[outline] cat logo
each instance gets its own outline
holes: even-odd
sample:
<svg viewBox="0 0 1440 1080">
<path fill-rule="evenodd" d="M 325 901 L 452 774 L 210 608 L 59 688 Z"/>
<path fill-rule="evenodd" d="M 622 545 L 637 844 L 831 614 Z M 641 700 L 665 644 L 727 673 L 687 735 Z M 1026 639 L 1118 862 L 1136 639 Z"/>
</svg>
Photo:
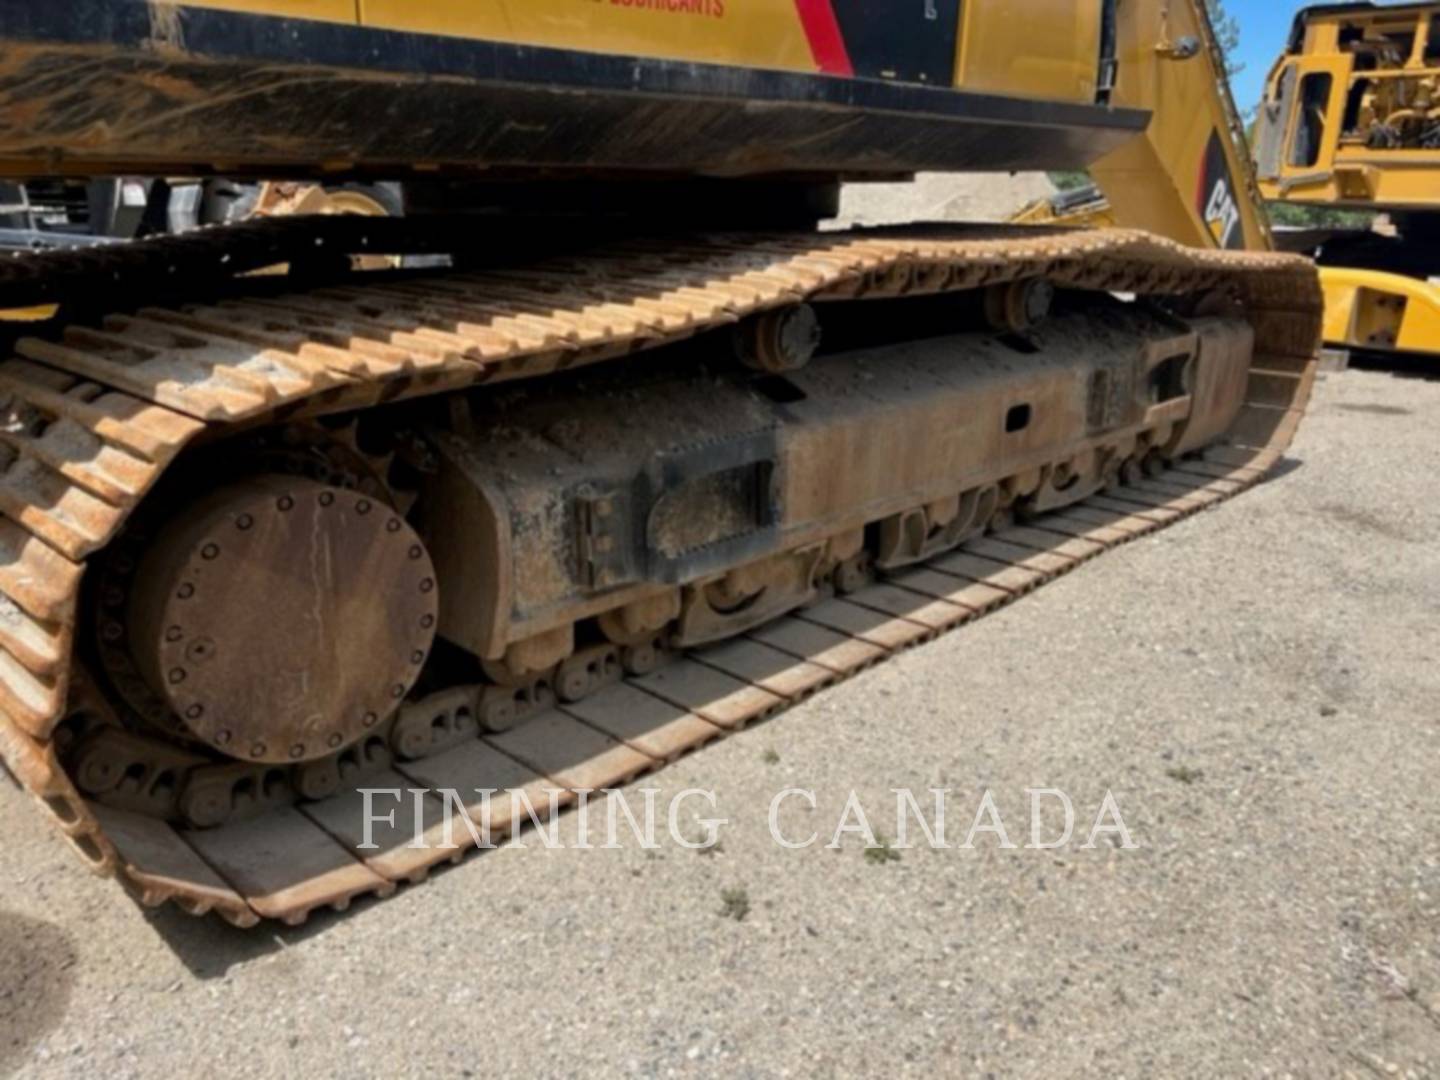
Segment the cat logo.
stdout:
<svg viewBox="0 0 1440 1080">
<path fill-rule="evenodd" d="M 1198 190 L 1197 209 L 1217 247 L 1224 249 L 1244 249 L 1245 239 L 1241 212 L 1219 132 L 1213 132 L 1208 147 Z"/>
</svg>

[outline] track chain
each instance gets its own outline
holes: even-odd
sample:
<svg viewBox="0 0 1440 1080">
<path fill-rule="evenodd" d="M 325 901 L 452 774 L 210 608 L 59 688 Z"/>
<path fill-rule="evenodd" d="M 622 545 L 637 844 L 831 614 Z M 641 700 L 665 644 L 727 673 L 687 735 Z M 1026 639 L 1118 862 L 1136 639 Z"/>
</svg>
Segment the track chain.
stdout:
<svg viewBox="0 0 1440 1080">
<path fill-rule="evenodd" d="M 626 242 L 582 255 L 552 256 L 512 271 L 441 274 L 275 295 L 238 295 L 246 282 L 224 282 L 206 301 L 108 316 L 97 327 L 69 326 L 57 340 L 22 339 L 0 372 L 7 403 L 0 474 L 0 754 L 93 867 L 122 876 L 148 905 L 172 901 L 195 913 L 214 911 L 242 926 L 270 917 L 289 921 L 424 877 L 431 865 L 402 846 L 362 856 L 351 833 L 360 818 L 350 793 L 224 829 L 194 832 L 82 799 L 58 762 L 57 724 L 66 716 L 78 593 L 86 559 L 109 543 L 173 458 L 207 431 L 329 412 L 612 359 L 786 304 L 957 291 L 1042 275 L 1062 287 L 1164 295 L 1228 289 L 1245 303 L 1258 340 L 1249 396 L 1225 448 L 1038 522 L 1004 530 L 953 554 L 643 676 L 632 676 L 503 733 L 454 742 L 446 752 L 389 766 L 402 787 L 612 787 L 757 720 L 885 656 L 983 614 L 1114 545 L 1171 523 L 1255 484 L 1290 442 L 1309 396 L 1322 302 L 1313 267 L 1292 257 L 1190 251 L 1138 232 L 918 226 L 858 233 L 722 235 Z M 173 244 L 68 256 L 64 280 L 93 283 L 96 265 L 174 269 Z M 11 264 L 0 276 L 0 306 L 18 306 L 59 271 Z M 210 259 L 237 235 L 215 231 L 203 241 Z M 246 258 L 271 259 L 273 246 Z"/>
</svg>

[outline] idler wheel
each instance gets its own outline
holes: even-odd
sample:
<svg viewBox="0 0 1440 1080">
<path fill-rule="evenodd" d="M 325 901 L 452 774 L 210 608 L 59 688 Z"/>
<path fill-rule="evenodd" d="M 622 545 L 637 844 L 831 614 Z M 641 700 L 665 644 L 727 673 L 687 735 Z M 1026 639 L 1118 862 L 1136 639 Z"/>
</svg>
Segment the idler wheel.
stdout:
<svg viewBox="0 0 1440 1080">
<path fill-rule="evenodd" d="M 140 672 L 195 738 L 239 760 L 267 763 L 307 761 L 331 755 L 359 740 L 397 708 L 417 679 L 434 640 L 438 608 L 435 572 L 425 545 L 405 521 L 384 504 L 362 494 L 289 477 L 264 477 L 219 491 L 185 509 L 163 528 L 139 564 L 127 613 L 131 649 Z"/>
</svg>

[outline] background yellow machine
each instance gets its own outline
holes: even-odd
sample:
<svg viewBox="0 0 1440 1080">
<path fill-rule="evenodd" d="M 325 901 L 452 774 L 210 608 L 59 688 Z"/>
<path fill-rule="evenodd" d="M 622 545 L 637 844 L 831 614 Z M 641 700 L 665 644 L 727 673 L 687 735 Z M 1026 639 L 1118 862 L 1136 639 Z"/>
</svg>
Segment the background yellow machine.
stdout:
<svg viewBox="0 0 1440 1080">
<path fill-rule="evenodd" d="M 7 327 L 0 381 L 0 755 L 78 852 L 154 905 L 170 901 L 247 926 L 388 893 L 522 823 L 479 792 L 519 788 L 543 804 L 631 781 L 903 648 L 989 612 L 1102 552 L 1246 490 L 1280 458 L 1301 420 L 1313 377 L 1321 294 L 1309 263 L 1273 253 L 1204 11 L 1191 2 L 944 0 L 509 0 L 493 3 L 302 0 L 205 5 L 115 0 L 0 0 L 0 173 L 23 185 L 142 177 L 144 209 L 168 220 L 175 177 L 301 181 L 393 191 L 403 214 L 280 217 L 0 261 L 0 310 L 48 304 L 49 320 Z M 824 231 L 842 181 L 893 180 L 916 171 L 1092 169 L 1130 224 L 1159 232 L 917 224 L 885 230 Z M 459 828 L 442 832 L 449 800 L 407 800 L 374 843 L 356 786 L 465 791 Z"/>
<path fill-rule="evenodd" d="M 1440 290 L 1433 282 L 1440 273 L 1440 48 L 1440 3 L 1373 6 L 1355 3 L 1309 8 L 1298 15 L 1287 49 L 1271 73 L 1259 117 L 1255 153 L 1264 198 L 1324 210 L 1363 211 L 1388 215 L 1384 236 L 1367 228 L 1317 230 L 1327 306 L 1325 337 L 1330 343 L 1365 350 L 1440 353 Z"/>
</svg>

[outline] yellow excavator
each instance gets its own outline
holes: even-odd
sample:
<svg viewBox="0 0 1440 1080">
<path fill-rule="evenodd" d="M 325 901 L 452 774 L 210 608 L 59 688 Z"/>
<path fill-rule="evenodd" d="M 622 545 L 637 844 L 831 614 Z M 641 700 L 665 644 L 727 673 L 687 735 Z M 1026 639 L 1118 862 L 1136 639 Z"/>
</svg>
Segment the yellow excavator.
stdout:
<svg viewBox="0 0 1440 1080">
<path fill-rule="evenodd" d="M 1313 230 L 1304 246 L 1317 248 L 1326 300 L 1325 339 L 1337 347 L 1386 354 L 1440 355 L 1440 256 L 1436 255 L 1440 232 L 1440 2 L 1378 6 L 1367 3 L 1332 4 L 1305 9 L 1298 15 L 1287 47 L 1270 74 L 1257 128 L 1256 155 L 1264 198 L 1320 210 L 1386 214 L 1385 229 L 1328 227 Z"/>
<path fill-rule="evenodd" d="M 1326 306 L 1323 337 L 1333 349 L 1400 360 L 1414 358 L 1426 362 L 1440 352 L 1440 258 L 1435 257 L 1440 230 L 1440 4 L 1350 2 L 1310 7 L 1299 12 L 1285 50 L 1272 69 L 1256 122 L 1254 146 L 1260 196 L 1267 202 L 1322 212 L 1317 222 L 1283 228 L 1272 238 L 1281 249 L 1312 254 L 1318 259 Z M 1106 195 L 1110 185 L 1088 184 L 1027 205 L 1011 219 L 1018 223 L 1110 227 L 1127 220 Z"/>
<path fill-rule="evenodd" d="M 8 767 L 83 858 L 140 897 L 249 926 L 388 894 L 530 819 L 483 790 L 522 792 L 549 809 L 645 774 L 905 648 L 984 615 L 1110 549 L 1227 499 L 1259 481 L 1289 445 L 1310 393 L 1323 302 L 1313 265 L 1271 247 L 1211 31 L 1198 2 L 867 0 L 259 0 L 213 3 L 0 0 L 0 173 L 18 183 L 120 176 L 399 185 L 405 216 L 285 216 L 0 261 L 0 308 L 54 307 L 47 321 L 6 327 L 0 502 L 0 748 Z M 1128 229 L 942 225 L 827 231 L 841 182 L 891 181 L 918 172 L 1092 169 Z M 361 788 L 429 791 L 368 833 Z M 465 824 L 439 842 L 456 801 Z"/>
</svg>

